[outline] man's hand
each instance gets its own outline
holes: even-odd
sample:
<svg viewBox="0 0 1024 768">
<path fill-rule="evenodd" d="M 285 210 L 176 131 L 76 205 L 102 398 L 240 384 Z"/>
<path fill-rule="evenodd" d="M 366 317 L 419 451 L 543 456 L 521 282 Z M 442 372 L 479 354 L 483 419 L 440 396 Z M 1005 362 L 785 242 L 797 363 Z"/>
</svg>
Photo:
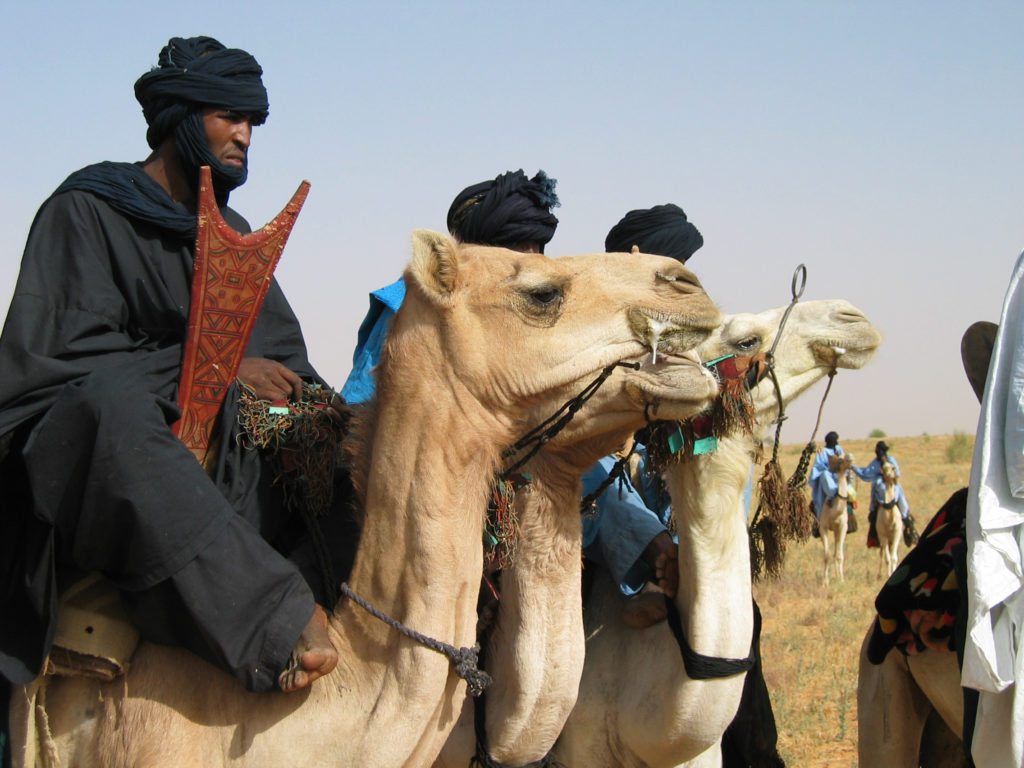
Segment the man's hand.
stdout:
<svg viewBox="0 0 1024 768">
<path fill-rule="evenodd" d="M 335 394 L 325 410 L 332 420 L 343 427 L 346 426 L 352 414 L 352 409 L 340 395 Z"/>
<path fill-rule="evenodd" d="M 302 397 L 302 380 L 298 375 L 279 362 L 263 358 L 243 358 L 239 367 L 237 378 L 256 393 L 257 398 L 267 400 L 290 399 L 298 402 Z"/>
</svg>

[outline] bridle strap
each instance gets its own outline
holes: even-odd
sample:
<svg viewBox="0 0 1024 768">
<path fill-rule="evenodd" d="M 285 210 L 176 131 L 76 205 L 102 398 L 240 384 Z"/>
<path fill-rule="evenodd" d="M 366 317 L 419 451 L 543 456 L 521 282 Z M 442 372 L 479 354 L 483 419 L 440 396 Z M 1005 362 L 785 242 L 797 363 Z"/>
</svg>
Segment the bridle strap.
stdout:
<svg viewBox="0 0 1024 768">
<path fill-rule="evenodd" d="M 693 680 L 718 679 L 746 673 L 755 665 L 754 637 L 752 632 L 751 648 L 747 657 L 743 659 L 707 656 L 695 652 L 689 644 L 684 634 L 678 609 L 674 601 L 666 595 L 665 600 L 667 611 L 667 622 L 677 642 L 688 677 Z"/>
</svg>

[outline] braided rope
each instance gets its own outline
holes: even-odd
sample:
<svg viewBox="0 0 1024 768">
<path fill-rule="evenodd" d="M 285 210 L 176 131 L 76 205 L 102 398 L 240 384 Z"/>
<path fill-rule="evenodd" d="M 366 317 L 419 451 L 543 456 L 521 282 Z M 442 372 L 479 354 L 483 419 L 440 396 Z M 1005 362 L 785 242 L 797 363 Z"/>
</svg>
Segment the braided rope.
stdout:
<svg viewBox="0 0 1024 768">
<path fill-rule="evenodd" d="M 503 453 L 503 458 L 510 458 L 528 446 L 533 445 L 529 452 L 502 473 L 502 477 L 507 477 L 516 472 L 541 450 L 546 443 L 567 425 L 582 407 L 597 391 L 618 366 L 638 370 L 641 364 L 618 361 L 611 364 L 602 370 L 600 374 L 577 395 L 566 402 L 550 417 L 536 427 Z"/>
<path fill-rule="evenodd" d="M 638 442 L 634 440 L 628 453 L 621 457 L 615 463 L 605 479 L 601 483 L 594 491 L 582 498 L 580 508 L 581 514 L 586 515 L 593 513 L 593 508 L 597 500 L 611 484 L 622 477 L 629 459 L 636 451 L 638 447 Z"/>
<path fill-rule="evenodd" d="M 451 663 L 456 674 L 467 682 L 467 691 L 474 697 L 480 696 L 492 681 L 490 676 L 478 667 L 479 645 L 459 648 L 415 631 L 381 611 L 355 593 L 347 582 L 343 582 L 340 586 L 341 593 L 350 599 L 370 614 L 405 636 L 447 657 Z"/>
</svg>

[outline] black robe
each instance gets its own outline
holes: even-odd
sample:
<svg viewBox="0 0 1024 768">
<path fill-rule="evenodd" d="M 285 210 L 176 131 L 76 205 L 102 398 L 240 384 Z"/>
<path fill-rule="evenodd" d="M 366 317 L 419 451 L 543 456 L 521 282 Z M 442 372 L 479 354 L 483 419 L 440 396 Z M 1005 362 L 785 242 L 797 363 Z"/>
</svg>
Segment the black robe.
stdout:
<svg viewBox="0 0 1024 768">
<path fill-rule="evenodd" d="M 213 482 L 169 429 L 179 415 L 175 402 L 188 317 L 194 244 L 150 224 L 127 218 L 91 192 L 71 191 L 52 196 L 41 208 L 30 231 L 15 292 L 0 341 L 0 522 L 0 676 L 24 684 L 38 675 L 53 637 L 58 589 L 65 573 L 99 569 L 124 591 L 142 594 L 172 579 L 202 581 L 184 567 L 202 553 L 219 568 L 239 567 L 244 587 L 225 589 L 234 606 L 247 600 L 262 605 L 253 621 L 286 605 L 284 627 L 276 629 L 274 657 L 289 649 L 312 611 L 312 597 L 297 570 L 264 543 L 279 535 L 287 523 L 260 456 L 225 438 Z M 245 355 L 275 359 L 308 380 L 321 381 L 309 363 L 299 325 L 276 281 L 272 282 Z M 262 689 L 273 683 L 264 669 L 260 683 L 251 678 L 256 665 L 268 663 L 266 650 L 238 650 L 251 658 L 226 662 L 250 687 Z M 229 391 L 221 421 L 222 434 L 237 435 L 236 392 Z M 267 587 L 280 606 L 274 610 L 251 592 L 259 573 L 278 581 Z M 248 233 L 248 223 L 227 207 L 223 216 L 234 229 Z M 205 634 L 204 621 L 217 621 L 217 607 L 193 618 Z M 218 647 L 205 656 L 221 661 L 233 652 Z M 243 645 L 260 645 L 239 629 Z"/>
</svg>

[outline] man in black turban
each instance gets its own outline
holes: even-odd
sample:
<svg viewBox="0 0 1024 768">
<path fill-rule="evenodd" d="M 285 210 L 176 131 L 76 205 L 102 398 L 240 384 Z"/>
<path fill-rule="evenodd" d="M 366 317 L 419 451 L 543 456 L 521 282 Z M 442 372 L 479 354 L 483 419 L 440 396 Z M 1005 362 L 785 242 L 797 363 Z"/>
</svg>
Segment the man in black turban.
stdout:
<svg viewBox="0 0 1024 768">
<path fill-rule="evenodd" d="M 604 565 L 620 584 L 624 592 L 638 594 L 626 603 L 622 619 L 629 625 L 642 628 L 666 618 L 665 605 L 660 592 L 674 596 L 678 583 L 677 548 L 668 530 L 669 506 L 667 496 L 652 484 L 644 471 L 645 484 L 635 488 L 631 485 L 606 492 L 596 500 L 599 514 L 584 522 L 584 552 L 592 560 Z M 678 205 L 668 204 L 628 212 L 609 232 L 605 240 L 605 251 L 630 253 L 635 246 L 640 252 L 674 258 L 683 263 L 704 244 L 702 236 Z M 615 457 L 607 457 L 592 468 L 584 478 L 584 491 L 589 493 L 601 485 L 616 461 Z M 641 591 L 646 582 L 655 585 L 661 592 Z M 643 464 L 646 450 L 640 445 L 637 450 Z"/>
<path fill-rule="evenodd" d="M 550 211 L 560 204 L 554 190 L 557 180 L 549 178 L 541 169 L 531 180 L 520 170 L 503 173 L 491 181 L 485 181 L 469 186 L 457 195 L 449 208 L 447 223 L 450 233 L 462 242 L 503 247 L 523 252 L 543 253 L 545 245 L 553 236 L 559 220 Z"/>
<path fill-rule="evenodd" d="M 471 185 L 458 194 L 450 206 L 447 221 L 450 233 L 463 243 L 503 247 L 526 253 L 543 253 L 545 246 L 553 236 L 558 223 L 550 208 L 560 205 L 555 190 L 556 181 L 540 171 L 530 180 L 520 170 L 501 174 L 493 180 Z M 374 369 L 379 361 L 390 322 L 405 297 L 404 279 L 400 278 L 393 283 L 370 293 L 370 307 L 359 328 L 352 369 L 342 390 L 344 400 L 352 404 L 365 402 L 371 399 L 375 391 Z"/>
<path fill-rule="evenodd" d="M 697 228 L 687 220 L 687 216 L 679 206 L 670 203 L 649 208 L 629 211 L 609 232 L 605 241 L 605 252 L 630 252 L 635 245 L 640 252 L 670 257 L 684 263 L 703 245 L 703 237 Z"/>
<path fill-rule="evenodd" d="M 189 315 L 199 167 L 210 165 L 223 216 L 237 231 L 250 232 L 247 221 L 225 205 L 231 190 L 245 181 L 252 128 L 267 119 L 268 101 L 255 58 L 207 37 L 172 38 L 160 53 L 158 66 L 140 77 L 134 88 L 147 122 L 151 156 L 142 163 L 98 163 L 72 174 L 40 208 L 28 237 L 20 273 L 0 342 L 0 481 L 4 487 L 0 531 L 0 675 L 21 685 L 37 677 L 54 639 L 57 592 L 80 573 L 99 571 L 117 588 L 128 613 L 145 638 L 188 648 L 238 677 L 250 690 L 295 690 L 329 671 L 338 659 L 326 635 L 326 616 L 298 567 L 282 555 L 295 533 L 268 459 L 225 438 L 209 476 L 170 428 L 180 415 L 176 400 Z M 323 383 L 308 360 L 300 327 L 278 284 L 272 280 L 237 376 L 262 399 L 301 398 L 303 382 Z M 221 435 L 237 434 L 238 388 L 229 389 L 219 425 Z"/>
</svg>

